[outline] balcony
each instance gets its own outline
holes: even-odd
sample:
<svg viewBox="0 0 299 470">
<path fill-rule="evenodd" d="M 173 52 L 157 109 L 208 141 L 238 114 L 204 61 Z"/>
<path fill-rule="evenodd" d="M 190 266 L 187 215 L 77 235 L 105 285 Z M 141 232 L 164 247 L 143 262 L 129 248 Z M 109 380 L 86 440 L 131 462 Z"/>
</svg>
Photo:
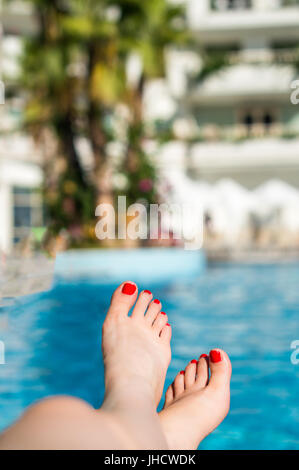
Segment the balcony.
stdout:
<svg viewBox="0 0 299 470">
<path fill-rule="evenodd" d="M 290 103 L 291 84 L 294 79 L 294 67 L 290 65 L 270 64 L 266 62 L 265 64 L 258 64 L 244 63 L 231 66 L 220 70 L 204 81 L 192 87 L 187 99 L 189 106 L 200 105 L 219 105 L 251 102 L 254 100 L 264 103 Z"/>
<path fill-rule="evenodd" d="M 249 1 L 243 0 L 236 1 L 222 0 L 214 0 L 211 4 L 209 0 L 202 0 L 199 2 L 194 1 L 190 2 L 188 13 L 189 21 L 191 29 L 196 33 L 201 41 L 208 44 L 224 44 L 239 43 L 248 38 L 248 35 L 257 34 L 257 36 L 267 37 L 277 39 L 299 39 L 299 0 L 293 0 L 280 2 L 280 0 L 253 0 Z"/>
<path fill-rule="evenodd" d="M 212 183 L 221 178 L 228 177 L 233 178 L 245 187 L 252 188 L 260 184 L 268 179 L 279 178 L 298 188 L 298 180 L 297 176 L 299 169 L 299 162 L 298 158 L 299 150 L 299 138 L 286 141 L 287 140 L 272 137 L 261 139 L 252 139 L 237 143 L 227 142 L 205 142 L 196 144 L 192 147 L 188 156 L 189 168 L 193 175 L 199 177 L 203 178 L 207 181 Z"/>
<path fill-rule="evenodd" d="M 212 184 L 223 178 L 231 178 L 245 187 L 251 189 L 270 179 L 278 179 L 283 180 L 297 188 L 299 187 L 298 175 L 299 167 L 299 137 L 288 140 L 269 136 L 262 138 L 253 138 L 238 142 L 212 141 L 205 141 L 192 144 L 176 140 L 169 142 L 163 146 L 152 150 L 160 174 L 168 177 L 171 172 L 182 173 L 187 170 L 193 179 L 201 179 Z"/>
</svg>

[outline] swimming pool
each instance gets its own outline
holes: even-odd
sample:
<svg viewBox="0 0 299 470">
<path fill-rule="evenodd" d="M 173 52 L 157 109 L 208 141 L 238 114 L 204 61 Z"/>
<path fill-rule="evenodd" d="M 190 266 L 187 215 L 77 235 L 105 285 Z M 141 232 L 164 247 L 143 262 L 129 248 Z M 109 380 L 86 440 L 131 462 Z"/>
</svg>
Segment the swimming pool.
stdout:
<svg viewBox="0 0 299 470">
<path fill-rule="evenodd" d="M 220 347 L 226 350 L 231 358 L 233 367 L 231 412 L 219 428 L 201 444 L 201 449 L 299 449 L 299 366 L 291 363 L 291 342 L 299 338 L 299 264 L 264 266 L 218 265 L 207 268 L 204 273 L 191 279 L 172 281 L 163 286 L 139 284 L 140 288 L 150 288 L 162 301 L 173 328 L 173 358 L 167 377 L 167 386 L 178 371 L 183 368 L 189 360 L 214 347 Z M 85 399 L 95 406 L 99 405 L 103 397 L 103 372 L 100 347 L 101 325 L 115 284 L 100 284 L 96 277 L 87 279 L 57 280 L 51 291 L 18 299 L 15 304 L 0 315 L 9 317 L 8 326 L 1 329 L 1 339 L 6 344 L 6 364 L 0 367 L 0 430 L 6 426 L 21 413 L 25 406 L 42 397 L 54 394 L 72 394 Z"/>
</svg>

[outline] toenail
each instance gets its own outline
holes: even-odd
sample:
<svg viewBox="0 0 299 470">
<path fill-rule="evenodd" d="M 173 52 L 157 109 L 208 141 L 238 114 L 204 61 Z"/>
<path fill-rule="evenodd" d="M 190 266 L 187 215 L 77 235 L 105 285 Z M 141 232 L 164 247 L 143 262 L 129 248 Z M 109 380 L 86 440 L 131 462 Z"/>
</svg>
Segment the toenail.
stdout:
<svg viewBox="0 0 299 470">
<path fill-rule="evenodd" d="M 181 371 L 180 372 L 181 375 L 185 375 L 185 371 L 183 370 Z"/>
<path fill-rule="evenodd" d="M 149 295 L 152 295 L 151 291 L 147 290 L 144 290 L 144 294 L 145 293 Z"/>
<path fill-rule="evenodd" d="M 198 361 L 194 359 L 190 362 L 193 364 L 197 364 Z"/>
<path fill-rule="evenodd" d="M 202 354 L 200 357 L 200 359 L 203 358 L 208 358 L 208 355 L 206 354 Z"/>
<path fill-rule="evenodd" d="M 166 326 L 170 326 L 170 324 L 168 323 L 166 323 Z"/>
<path fill-rule="evenodd" d="M 155 299 L 154 302 L 156 304 L 160 304 L 160 301 L 157 299 Z"/>
<path fill-rule="evenodd" d="M 216 363 L 221 362 L 222 359 L 220 351 L 215 350 L 211 350 L 213 351 L 210 351 L 210 356 L 212 363 Z"/>
<path fill-rule="evenodd" d="M 166 313 L 161 311 L 160 313 L 163 315 L 166 315 Z"/>
<path fill-rule="evenodd" d="M 125 283 L 122 289 L 122 293 L 128 295 L 133 295 L 136 290 L 136 285 L 129 283 Z"/>
</svg>

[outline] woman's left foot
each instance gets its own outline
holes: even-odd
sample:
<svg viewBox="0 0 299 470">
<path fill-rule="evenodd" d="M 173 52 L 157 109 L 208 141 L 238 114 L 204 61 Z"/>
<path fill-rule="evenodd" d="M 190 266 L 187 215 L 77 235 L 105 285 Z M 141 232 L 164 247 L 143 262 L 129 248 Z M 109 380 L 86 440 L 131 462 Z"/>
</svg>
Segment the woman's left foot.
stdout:
<svg viewBox="0 0 299 470">
<path fill-rule="evenodd" d="M 165 404 L 163 409 L 159 415 L 164 433 L 168 443 L 169 449 L 189 450 L 196 449 L 202 440 L 216 428 L 223 420 L 226 416 L 229 410 L 230 400 L 230 390 L 231 364 L 227 355 L 224 351 L 218 349 L 210 351 L 210 356 L 202 355 L 199 360 L 192 360 L 188 365 L 185 370 L 180 372 L 176 377 L 173 383 L 168 389 L 166 393 Z M 209 368 L 211 373 L 209 379 Z"/>
<path fill-rule="evenodd" d="M 137 285 L 132 282 L 121 283 L 113 294 L 110 306 L 103 327 L 103 354 L 105 369 L 105 385 L 106 391 L 103 410 L 111 410 L 116 406 L 127 409 L 130 403 L 135 409 L 139 405 L 144 408 L 145 404 L 153 404 L 152 408 L 155 409 L 161 399 L 166 373 L 171 357 L 170 341 L 171 337 L 171 328 L 166 314 L 161 311 L 161 302 L 153 297 L 151 291 L 145 290 L 138 295 Z M 129 317 L 129 312 L 132 308 L 132 313 Z"/>
</svg>

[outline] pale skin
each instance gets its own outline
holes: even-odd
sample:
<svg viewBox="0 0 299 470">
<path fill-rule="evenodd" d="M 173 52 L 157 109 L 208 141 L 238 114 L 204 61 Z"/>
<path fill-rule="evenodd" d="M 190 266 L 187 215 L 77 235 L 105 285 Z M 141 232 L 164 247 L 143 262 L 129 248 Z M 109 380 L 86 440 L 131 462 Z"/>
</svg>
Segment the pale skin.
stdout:
<svg viewBox="0 0 299 470">
<path fill-rule="evenodd" d="M 98 449 L 111 450 L 156 449 L 168 450 L 185 449 L 196 449 L 202 440 L 218 426 L 229 411 L 231 366 L 227 353 L 219 349 L 212 350 L 209 356 L 201 357 L 198 361 L 193 360 L 177 376 L 167 391 L 163 410 L 158 415 L 157 407 L 161 398 L 166 374 L 171 358 L 171 327 L 159 301 L 155 300 L 149 291 L 143 291 L 138 295 L 137 285 L 130 280 L 121 284 L 113 294 L 110 307 L 103 326 L 103 354 L 105 370 L 105 398 L 101 408 L 96 410 L 82 400 L 66 396 L 46 399 L 30 407 L 18 421 L 0 436 L 0 449 Z"/>
</svg>

